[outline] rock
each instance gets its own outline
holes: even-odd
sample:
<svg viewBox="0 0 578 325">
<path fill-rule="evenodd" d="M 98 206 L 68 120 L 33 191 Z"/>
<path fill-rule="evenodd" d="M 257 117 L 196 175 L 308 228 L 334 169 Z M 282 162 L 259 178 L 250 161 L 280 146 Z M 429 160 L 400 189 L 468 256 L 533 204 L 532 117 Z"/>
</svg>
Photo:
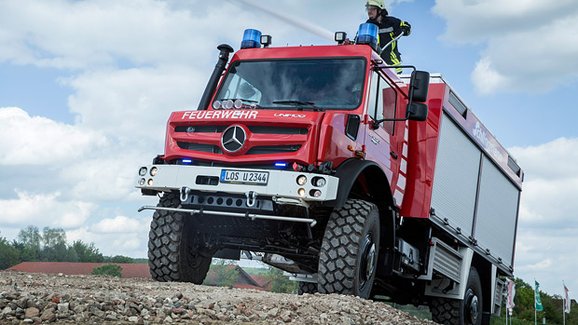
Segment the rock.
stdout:
<svg viewBox="0 0 578 325">
<path fill-rule="evenodd" d="M 40 315 L 40 310 L 34 307 L 30 307 L 26 309 L 25 310 L 24 317 L 26 318 L 30 318 L 36 317 Z"/>
<path fill-rule="evenodd" d="M 115 321 L 119 319 L 118 318 L 116 314 L 117 313 L 111 312 L 107 312 L 105 316 L 105 320 L 111 321 Z"/>
<path fill-rule="evenodd" d="M 143 279 L 106 279 L 88 275 L 83 277 L 71 276 L 60 278 L 55 275 L 35 275 L 32 281 L 26 278 L 27 274 L 0 272 L 0 324 L 34 324 L 48 323 L 101 324 L 105 323 L 142 324 L 168 324 L 181 323 L 197 325 L 202 324 L 332 324 L 346 325 L 361 324 L 421 325 L 434 323 L 412 317 L 381 302 L 374 302 L 354 297 L 341 295 L 323 295 L 319 294 L 298 296 L 289 294 L 278 294 L 253 290 L 231 289 L 176 283 L 161 283 Z M 14 291 L 12 283 L 19 283 L 22 291 Z"/>
<path fill-rule="evenodd" d="M 274 317 L 276 317 L 279 312 L 279 309 L 277 308 L 273 308 L 271 309 L 267 312 L 267 316 Z"/>
<path fill-rule="evenodd" d="M 284 311 L 282 311 L 279 317 L 280 317 L 282 321 L 287 323 L 292 321 L 292 313 L 290 311 L 286 310 Z"/>
<path fill-rule="evenodd" d="M 13 311 L 11 307 L 7 306 L 2 310 L 2 314 L 1 312 L 2 315 L 7 315 L 12 314 Z"/>
<path fill-rule="evenodd" d="M 59 313 L 68 313 L 69 311 L 69 303 L 60 303 L 57 305 L 57 309 Z"/>
<path fill-rule="evenodd" d="M 53 311 L 54 310 L 50 308 L 43 311 L 42 315 L 40 317 L 41 320 L 45 322 L 52 322 L 56 320 L 56 316 Z"/>
</svg>

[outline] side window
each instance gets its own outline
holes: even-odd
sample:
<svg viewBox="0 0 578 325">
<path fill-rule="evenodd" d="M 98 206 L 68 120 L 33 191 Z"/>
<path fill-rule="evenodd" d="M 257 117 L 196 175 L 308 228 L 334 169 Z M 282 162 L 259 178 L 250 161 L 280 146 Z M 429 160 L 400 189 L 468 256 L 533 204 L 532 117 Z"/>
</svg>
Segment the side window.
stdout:
<svg viewBox="0 0 578 325">
<path fill-rule="evenodd" d="M 397 96 L 396 92 L 386 80 L 377 73 L 373 72 L 372 77 L 368 110 L 368 112 L 373 119 L 378 120 L 386 118 L 387 119 L 394 119 L 396 116 L 396 100 Z M 384 121 L 380 127 L 384 128 L 389 134 L 393 135 L 395 123 L 394 121 Z"/>
<path fill-rule="evenodd" d="M 377 97 L 380 80 L 381 79 L 377 73 L 373 72 L 372 72 L 370 88 L 370 92 L 368 102 L 368 113 L 373 119 L 377 119 L 376 115 Z"/>
<path fill-rule="evenodd" d="M 390 119 L 394 119 L 396 116 L 396 99 L 397 95 L 396 92 L 387 81 L 382 79 L 380 82 L 380 98 L 379 103 L 381 104 L 382 114 L 383 118 Z M 387 121 L 383 123 L 383 126 L 388 133 L 392 135 L 394 134 L 395 121 Z"/>
</svg>

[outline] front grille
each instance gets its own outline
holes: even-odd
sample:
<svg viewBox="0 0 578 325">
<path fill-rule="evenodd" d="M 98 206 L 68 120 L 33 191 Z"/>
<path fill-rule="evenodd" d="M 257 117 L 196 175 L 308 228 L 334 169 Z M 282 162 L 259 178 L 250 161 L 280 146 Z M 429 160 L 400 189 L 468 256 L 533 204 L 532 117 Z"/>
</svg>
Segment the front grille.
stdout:
<svg viewBox="0 0 578 325">
<path fill-rule="evenodd" d="M 249 130 L 253 133 L 260 134 L 291 134 L 304 135 L 308 133 L 308 130 L 305 128 L 283 127 L 275 126 L 276 127 L 264 126 L 248 126 Z"/>
<path fill-rule="evenodd" d="M 187 151 L 218 154 L 224 154 L 221 143 L 223 134 L 232 124 L 230 125 L 182 125 L 174 127 L 174 138 L 179 148 Z M 265 135 L 280 135 L 292 144 L 264 145 L 259 145 L 251 148 L 244 154 L 248 155 L 293 153 L 300 150 L 307 137 L 309 130 L 307 127 L 292 126 L 276 126 L 244 125 L 248 129 L 250 134 L 260 135 L 261 139 Z M 251 136 L 248 134 L 246 145 L 251 146 Z M 203 143 L 197 143 L 197 133 L 199 138 L 203 138 Z"/>
<path fill-rule="evenodd" d="M 207 144 L 200 144 L 196 143 L 184 142 L 179 141 L 177 144 L 181 149 L 195 151 L 201 152 L 214 153 L 221 154 L 222 152 L 221 148 L 219 146 Z"/>
<path fill-rule="evenodd" d="M 278 146 L 259 146 L 251 148 L 247 153 L 248 155 L 255 154 L 267 154 L 284 153 L 288 153 L 295 152 L 299 150 L 301 146 L 299 145 L 280 145 Z"/>
<path fill-rule="evenodd" d="M 227 126 L 213 125 L 208 126 L 202 125 L 197 125 L 193 126 L 179 126 L 175 127 L 175 132 L 179 132 L 180 133 L 184 132 L 189 133 L 221 133 L 225 130 Z"/>
</svg>

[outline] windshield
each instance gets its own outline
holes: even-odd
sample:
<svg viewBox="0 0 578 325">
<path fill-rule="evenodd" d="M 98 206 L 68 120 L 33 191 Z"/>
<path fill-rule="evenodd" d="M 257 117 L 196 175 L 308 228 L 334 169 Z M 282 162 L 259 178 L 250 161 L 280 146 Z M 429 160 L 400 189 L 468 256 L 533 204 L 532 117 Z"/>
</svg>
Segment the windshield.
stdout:
<svg viewBox="0 0 578 325">
<path fill-rule="evenodd" d="M 360 105 L 365 73 L 365 60 L 361 58 L 349 59 L 305 59 L 261 61 L 237 61 L 230 67 L 225 80 L 213 104 L 213 108 L 232 108 L 230 103 L 235 103 L 235 107 L 274 108 L 285 109 L 289 108 L 304 109 L 354 109 Z"/>
</svg>

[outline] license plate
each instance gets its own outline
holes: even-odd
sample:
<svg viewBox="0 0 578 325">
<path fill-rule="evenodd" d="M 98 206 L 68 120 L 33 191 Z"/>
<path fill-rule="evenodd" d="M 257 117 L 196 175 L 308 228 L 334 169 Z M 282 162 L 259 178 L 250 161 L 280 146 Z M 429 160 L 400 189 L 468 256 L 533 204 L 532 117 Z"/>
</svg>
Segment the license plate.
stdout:
<svg viewBox="0 0 578 325">
<path fill-rule="evenodd" d="M 221 169 L 220 181 L 224 183 L 250 184 L 253 185 L 267 185 L 269 176 L 269 172 L 265 172 L 245 171 L 239 170 Z"/>
</svg>

